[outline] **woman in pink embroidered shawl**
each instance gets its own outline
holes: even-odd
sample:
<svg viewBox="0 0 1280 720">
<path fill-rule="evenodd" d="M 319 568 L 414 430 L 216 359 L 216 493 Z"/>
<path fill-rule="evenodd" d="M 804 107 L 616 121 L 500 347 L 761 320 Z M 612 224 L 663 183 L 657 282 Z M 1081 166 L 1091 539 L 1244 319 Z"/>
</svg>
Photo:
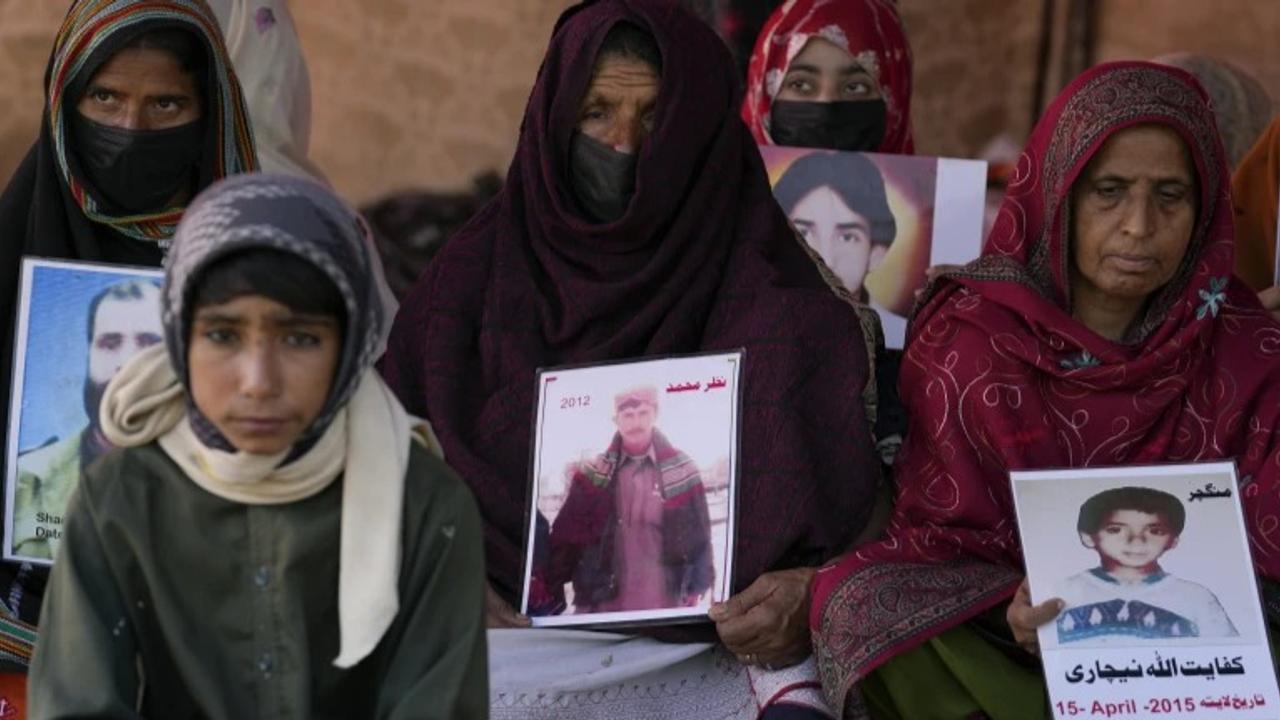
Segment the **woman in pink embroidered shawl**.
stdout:
<svg viewBox="0 0 1280 720">
<path fill-rule="evenodd" d="M 1233 235 L 1229 173 L 1206 94 L 1190 75 L 1172 68 L 1133 62 L 1103 65 L 1085 72 L 1059 95 L 1031 136 L 981 259 L 936 280 L 913 320 L 900 384 L 911 425 L 895 471 L 900 487 L 888 537 L 820 570 L 815 580 L 811 620 L 825 690 L 833 703 L 850 708 L 865 698 L 874 717 L 1042 717 L 1047 710 L 1034 653 L 1034 625 L 1054 616 L 1055 606 L 1030 608 L 1022 592 L 1010 607 L 1024 572 L 1007 472 L 1014 469 L 1101 466 L 1233 458 L 1239 464 L 1247 521 L 1258 571 L 1265 578 L 1280 578 L 1280 327 L 1260 306 L 1255 294 L 1233 276 Z"/>
</svg>

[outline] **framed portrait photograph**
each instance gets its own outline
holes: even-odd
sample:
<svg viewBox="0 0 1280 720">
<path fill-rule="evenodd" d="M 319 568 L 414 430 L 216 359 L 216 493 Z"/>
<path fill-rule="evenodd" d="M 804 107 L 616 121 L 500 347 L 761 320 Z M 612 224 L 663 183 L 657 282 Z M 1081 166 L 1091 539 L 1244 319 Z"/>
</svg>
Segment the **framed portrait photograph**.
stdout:
<svg viewBox="0 0 1280 720">
<path fill-rule="evenodd" d="M 1226 708 L 1233 718 L 1280 718 L 1280 697 L 1242 512 L 1241 493 L 1233 462 L 1011 473 L 1032 604 L 1059 598 L 1065 605 L 1054 621 L 1039 628 L 1038 640 L 1055 717 L 1193 718 L 1220 717 Z"/>
<path fill-rule="evenodd" d="M 850 292 L 872 306 L 881 317 L 887 348 L 900 349 L 904 347 L 907 319 L 913 305 L 915 291 L 926 284 L 926 271 L 931 265 L 961 265 L 980 255 L 985 208 L 987 162 L 930 157 L 841 152 L 821 149 L 760 146 L 776 199 L 795 227 Z"/>
<path fill-rule="evenodd" d="M 164 341 L 160 312 L 160 270 L 25 258 L 22 263 L 6 450 L 4 558 L 48 565 L 52 562 L 60 540 L 65 506 L 85 467 L 112 448 L 100 430 L 97 410 L 107 384 L 119 368 L 141 350 Z"/>
<path fill-rule="evenodd" d="M 539 371 L 532 465 L 532 487 L 521 608 L 535 626 L 609 626 L 704 619 L 712 603 L 727 600 L 732 572 L 738 464 L 740 381 L 743 351 L 737 351 Z"/>
</svg>

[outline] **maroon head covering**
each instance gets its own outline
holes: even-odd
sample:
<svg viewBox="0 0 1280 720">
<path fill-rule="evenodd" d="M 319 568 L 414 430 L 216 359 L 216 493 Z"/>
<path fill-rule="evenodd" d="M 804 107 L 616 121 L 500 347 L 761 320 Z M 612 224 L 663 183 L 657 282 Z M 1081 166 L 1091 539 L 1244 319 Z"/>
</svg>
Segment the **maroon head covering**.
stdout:
<svg viewBox="0 0 1280 720">
<path fill-rule="evenodd" d="M 1240 469 L 1246 518 L 1257 567 L 1264 576 L 1280 577 L 1280 328 L 1232 273 L 1233 235 L 1228 172 L 1207 96 L 1192 77 L 1178 69 L 1131 61 L 1095 67 L 1074 80 L 1055 100 L 1032 134 L 980 259 L 938 282 L 913 321 L 900 383 L 911 425 L 895 469 L 901 484 L 887 541 L 868 546 L 817 575 L 811 616 L 819 665 L 829 699 L 842 704 L 856 681 L 876 666 L 1011 597 L 1023 573 L 1008 472 L 1014 470 L 1236 459 Z M 1175 277 L 1149 299 L 1145 315 L 1122 342 L 1109 341 L 1078 322 L 1071 314 L 1071 188 L 1106 141 L 1120 131 L 1142 123 L 1170 127 L 1184 142 L 1197 180 L 1198 212 L 1190 243 Z"/>
<path fill-rule="evenodd" d="M 758 151 L 738 115 L 737 81 L 726 47 L 709 29 L 671 0 L 603 0 L 571 7 L 559 20 L 526 110 L 516 154 L 501 193 L 441 251 L 402 305 L 382 370 L 409 410 L 431 420 L 449 462 L 475 491 L 485 522 L 489 579 L 507 598 L 517 595 L 530 480 L 531 425 L 538 367 L 745 347 L 738 536 L 734 586 L 740 589 L 766 570 L 823 562 L 846 548 L 869 516 L 878 472 L 861 397 L 868 383 L 867 351 L 859 313 L 835 294 L 773 200 Z M 624 21 L 650 32 L 662 54 L 662 75 L 653 132 L 640 149 L 635 194 L 625 215 L 613 224 L 594 225 L 575 207 L 568 168 L 571 138 L 597 53 L 609 29 Z"/>
</svg>

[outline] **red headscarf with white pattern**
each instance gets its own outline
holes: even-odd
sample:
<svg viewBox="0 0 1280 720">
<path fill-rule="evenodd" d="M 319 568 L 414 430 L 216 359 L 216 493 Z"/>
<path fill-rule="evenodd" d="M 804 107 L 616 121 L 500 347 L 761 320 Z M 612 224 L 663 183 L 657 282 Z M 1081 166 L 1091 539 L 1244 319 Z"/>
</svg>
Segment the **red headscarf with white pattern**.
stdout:
<svg viewBox="0 0 1280 720">
<path fill-rule="evenodd" d="M 886 131 L 876 152 L 895 154 L 912 154 L 914 150 L 910 122 L 910 101 L 912 90 L 911 54 L 897 9 L 892 0 L 788 0 L 772 14 L 759 36 L 748 68 L 747 91 L 740 113 L 759 145 L 775 145 L 769 135 L 769 120 L 773 102 L 782 86 L 782 81 L 791 64 L 813 37 L 822 38 L 849 52 L 876 81 L 886 105 Z"/>
</svg>

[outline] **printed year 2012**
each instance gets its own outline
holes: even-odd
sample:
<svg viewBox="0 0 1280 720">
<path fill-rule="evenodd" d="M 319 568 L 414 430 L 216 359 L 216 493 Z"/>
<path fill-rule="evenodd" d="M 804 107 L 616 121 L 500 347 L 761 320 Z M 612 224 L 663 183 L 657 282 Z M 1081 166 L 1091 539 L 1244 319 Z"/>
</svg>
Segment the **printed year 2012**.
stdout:
<svg viewBox="0 0 1280 720">
<path fill-rule="evenodd" d="M 588 394 L 581 396 L 575 396 L 565 397 L 560 399 L 560 409 L 568 409 L 589 407 L 591 402 L 591 398 Z"/>
</svg>

